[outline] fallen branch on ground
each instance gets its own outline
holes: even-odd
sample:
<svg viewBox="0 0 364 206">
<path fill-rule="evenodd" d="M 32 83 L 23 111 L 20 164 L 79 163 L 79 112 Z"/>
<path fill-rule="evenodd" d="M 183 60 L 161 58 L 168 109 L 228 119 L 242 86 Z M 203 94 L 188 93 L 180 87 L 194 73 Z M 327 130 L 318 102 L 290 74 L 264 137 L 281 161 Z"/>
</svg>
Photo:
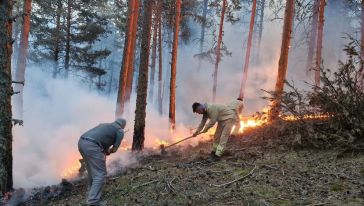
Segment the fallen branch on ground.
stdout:
<svg viewBox="0 0 364 206">
<path fill-rule="evenodd" d="M 226 186 L 238 181 L 246 178 L 252 175 L 255 169 L 256 169 L 256 164 L 253 169 L 246 175 L 238 178 L 232 181 L 225 183 L 216 185 L 214 184 L 210 184 L 210 186 L 221 187 Z"/>
<path fill-rule="evenodd" d="M 151 181 L 138 185 L 132 187 L 133 190 L 138 188 L 141 187 L 154 183 L 160 181 L 158 180 L 155 180 Z"/>
</svg>

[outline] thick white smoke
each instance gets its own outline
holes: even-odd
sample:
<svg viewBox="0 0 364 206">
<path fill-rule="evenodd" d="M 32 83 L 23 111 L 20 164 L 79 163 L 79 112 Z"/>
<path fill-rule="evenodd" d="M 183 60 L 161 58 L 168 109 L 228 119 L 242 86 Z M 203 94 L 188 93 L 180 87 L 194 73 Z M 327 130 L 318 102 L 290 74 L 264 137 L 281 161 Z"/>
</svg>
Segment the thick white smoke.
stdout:
<svg viewBox="0 0 364 206">
<path fill-rule="evenodd" d="M 59 183 L 63 171 L 76 163 L 80 156 L 78 152 L 77 141 L 82 133 L 102 122 L 110 122 L 114 120 L 116 98 L 115 95 L 107 97 L 89 89 L 80 83 L 77 77 L 68 80 L 60 79 L 53 79 L 38 67 L 33 66 L 27 68 L 24 95 L 24 127 L 14 127 L 14 175 L 15 187 L 31 187 Z M 164 104 L 164 113 L 161 118 L 153 104 L 148 103 L 147 110 L 145 147 L 155 147 L 159 145 L 156 139 L 172 142 L 190 135 L 190 129 L 197 126 L 201 117 L 192 113 L 191 104 L 196 101 L 203 102 L 211 102 L 212 94 L 212 76 L 214 65 L 204 61 L 201 68 L 200 72 L 197 71 L 198 59 L 192 56 L 198 52 L 197 45 L 180 46 L 178 53 L 177 82 L 177 100 L 176 104 L 177 112 L 177 130 L 175 135 L 170 134 L 168 128 L 168 104 Z M 280 52 L 282 22 L 275 22 L 265 21 L 259 63 L 250 65 L 246 93 L 244 115 L 248 115 L 260 110 L 268 104 L 259 98 L 265 94 L 260 89 L 270 90 L 274 89 Z M 223 41 L 232 53 L 232 57 L 224 57 L 219 67 L 217 102 L 222 103 L 227 103 L 238 96 L 242 75 L 242 68 L 245 52 L 242 47 L 248 31 L 248 24 L 235 24 L 225 23 Z M 303 72 L 305 68 L 306 48 L 291 50 L 289 62 L 288 79 L 293 79 L 297 81 L 309 81 Z M 130 107 L 126 113 L 128 131 L 122 145 L 130 145 L 132 141 L 135 105 L 135 96 L 133 96 Z M 119 160 L 121 168 L 136 161 L 130 153 L 122 151 L 110 158 Z M 324 52 L 328 41 L 333 42 L 332 38 L 337 38 L 341 32 L 332 33 L 325 29 L 329 34 L 324 35 Z M 336 62 L 338 58 L 324 55 L 325 61 Z M 196 143 L 202 138 L 197 138 L 186 143 Z M 195 35 L 199 34 L 199 27 L 195 27 Z M 162 68 L 166 71 L 170 65 L 166 65 Z M 294 38 L 299 37 L 299 32 L 296 32 Z M 270 11 L 266 11 L 266 16 L 270 16 Z M 166 89 L 164 95 L 169 95 Z M 334 41 L 341 42 L 341 38 Z M 208 37 L 207 42 L 212 41 Z"/>
</svg>

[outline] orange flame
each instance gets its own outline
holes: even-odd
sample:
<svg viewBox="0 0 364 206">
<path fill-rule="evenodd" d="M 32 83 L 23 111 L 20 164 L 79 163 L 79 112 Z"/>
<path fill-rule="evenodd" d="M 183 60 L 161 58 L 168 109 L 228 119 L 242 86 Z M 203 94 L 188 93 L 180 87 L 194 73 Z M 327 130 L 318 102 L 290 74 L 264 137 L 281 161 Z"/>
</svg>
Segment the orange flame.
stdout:
<svg viewBox="0 0 364 206">
<path fill-rule="evenodd" d="M 157 138 L 156 140 L 155 138 L 155 143 L 156 141 L 157 145 L 162 145 L 162 144 L 166 146 L 169 144 L 167 141 L 163 140 L 161 140 Z"/>
<path fill-rule="evenodd" d="M 258 117 L 251 116 L 247 117 L 240 116 L 240 120 L 239 125 L 240 127 L 237 132 L 237 125 L 232 126 L 231 134 L 242 134 L 249 128 L 254 128 L 262 126 L 268 123 L 268 112 L 269 108 L 263 108 L 263 115 Z M 77 176 L 81 165 L 78 160 L 68 168 L 62 172 L 62 178 L 72 178 Z M 306 120 L 311 119 L 326 119 L 331 117 L 333 115 L 325 114 L 314 114 L 312 115 L 304 115 L 302 118 Z M 165 140 L 162 140 L 156 137 L 155 140 L 156 146 L 152 148 L 156 149 L 160 147 L 158 146 L 162 145 L 168 146 L 170 143 Z M 279 116 L 284 120 L 289 121 L 296 121 L 300 119 L 300 118 L 293 115 L 284 116 L 283 115 Z M 174 135 L 171 141 L 179 141 L 181 138 L 178 137 L 185 135 L 183 134 L 176 134 L 170 126 L 170 133 Z M 131 146 L 128 142 L 123 142 L 120 148 L 123 152 L 124 151 L 130 150 Z M 210 129 L 206 136 L 204 137 L 209 139 L 215 134 L 216 126 L 215 128 Z"/>
<path fill-rule="evenodd" d="M 80 162 L 78 161 L 71 166 L 65 170 L 63 172 L 61 176 L 63 177 L 61 178 L 72 178 L 77 176 L 79 172 L 79 170 L 81 166 Z"/>
</svg>

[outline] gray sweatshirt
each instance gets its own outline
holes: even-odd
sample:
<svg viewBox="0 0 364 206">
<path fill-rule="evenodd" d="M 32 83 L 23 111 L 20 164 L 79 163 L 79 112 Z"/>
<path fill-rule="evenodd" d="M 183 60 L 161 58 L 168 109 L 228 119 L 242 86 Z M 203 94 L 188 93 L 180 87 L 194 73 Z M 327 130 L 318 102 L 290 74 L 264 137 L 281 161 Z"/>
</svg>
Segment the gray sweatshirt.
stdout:
<svg viewBox="0 0 364 206">
<path fill-rule="evenodd" d="M 81 137 L 90 138 L 98 142 L 102 147 L 104 151 L 107 151 L 112 145 L 115 150 L 117 150 L 120 145 L 124 135 L 124 131 L 119 124 L 115 123 L 103 123 L 91 129 L 82 135 Z"/>
</svg>

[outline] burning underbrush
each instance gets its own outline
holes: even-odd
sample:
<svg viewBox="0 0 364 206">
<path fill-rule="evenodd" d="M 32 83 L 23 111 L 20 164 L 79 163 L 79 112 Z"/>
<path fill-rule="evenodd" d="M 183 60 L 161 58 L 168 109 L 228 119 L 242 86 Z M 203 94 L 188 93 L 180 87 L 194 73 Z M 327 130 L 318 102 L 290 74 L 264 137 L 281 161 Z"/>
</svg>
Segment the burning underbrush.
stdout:
<svg viewBox="0 0 364 206">
<path fill-rule="evenodd" d="M 231 138 L 228 144 L 226 153 L 219 162 L 209 162 L 207 158 L 211 148 L 211 141 L 203 141 L 194 146 L 183 145 L 172 148 L 163 156 L 152 149 L 148 149 L 142 154 L 136 155 L 138 160 L 135 164 L 121 170 L 118 174 L 108 177 L 104 190 L 104 200 L 110 205 L 120 205 L 121 202 L 127 205 L 212 205 L 239 205 L 243 204 L 256 205 L 303 205 L 318 204 L 324 202 L 328 205 L 344 205 L 349 202 L 360 206 L 364 201 L 363 192 L 360 185 L 360 179 L 364 173 L 358 169 L 363 168 L 362 156 L 358 155 L 354 159 L 338 158 L 339 150 L 294 149 L 305 144 L 303 138 L 301 143 L 295 142 L 299 121 L 280 120 L 257 127 L 246 128 L 243 133 Z M 60 185 L 36 189 L 27 198 L 22 205 L 82 205 L 87 189 L 85 179 L 70 182 L 63 181 Z M 312 123 L 324 123 L 329 120 L 316 119 L 306 120 Z M 67 182 L 68 186 L 61 186 Z"/>
<path fill-rule="evenodd" d="M 346 148 L 347 150 L 364 151 L 364 92 L 363 63 L 360 57 L 360 48 L 359 43 L 354 40 L 345 49 L 349 58 L 344 62 L 339 61 L 339 67 L 335 73 L 329 69 L 321 68 L 321 86 L 312 85 L 312 91 L 302 91 L 296 88 L 293 83 L 286 82 L 287 89 L 283 94 L 281 103 L 282 113 L 292 117 L 296 120 L 296 123 L 291 125 L 295 130 L 295 141 L 309 147 L 319 147 L 324 148 L 337 147 Z M 320 121 L 307 121 L 311 115 L 316 116 L 321 116 Z M 270 91 L 271 97 L 266 98 L 274 102 L 278 95 Z"/>
<path fill-rule="evenodd" d="M 354 151 L 362 152 L 364 147 L 364 99 L 363 88 L 359 78 L 362 71 L 357 69 L 356 56 L 352 54 L 345 63 L 341 63 L 338 72 L 332 73 L 328 70 L 322 70 L 322 87 L 313 87 L 313 92 L 300 91 L 287 81 L 288 90 L 284 92 L 281 104 L 282 110 L 278 120 L 270 121 L 268 108 L 259 113 L 248 117 L 240 117 L 241 121 L 232 130 L 232 139 L 229 144 L 227 154 L 235 153 L 231 163 L 233 166 L 240 157 L 240 151 L 249 151 L 253 148 L 259 147 L 260 152 L 253 151 L 253 161 L 256 156 L 266 158 L 261 154 L 269 150 L 277 151 L 290 149 L 331 149 L 335 148 L 336 156 Z M 176 132 L 165 138 L 155 136 L 147 138 L 153 142 L 143 152 L 136 154 L 130 151 L 131 142 L 123 142 L 119 153 L 110 158 L 108 165 L 109 172 L 117 179 L 123 174 L 142 168 L 158 174 L 170 165 L 178 169 L 166 169 L 179 174 L 180 161 L 185 160 L 187 168 L 182 165 L 182 170 L 189 172 L 196 164 L 200 169 L 196 169 L 196 178 L 192 170 L 193 180 L 200 178 L 210 181 L 209 175 L 205 172 L 197 171 L 202 168 L 211 172 L 214 178 L 217 173 L 226 174 L 231 170 L 210 168 L 211 163 L 206 162 L 205 158 L 210 151 L 214 129 L 200 137 L 193 138 L 169 149 L 167 154 L 163 156 L 160 152 L 160 145 L 168 146 L 189 136 L 193 133 L 193 129 L 184 128 L 183 132 Z M 26 202 L 30 205 L 36 205 L 40 202 L 44 202 L 63 199 L 71 194 L 75 195 L 80 187 L 85 191 L 84 170 L 82 161 L 75 157 L 69 167 L 62 173 L 62 177 L 71 181 L 63 180 L 60 185 L 35 189 L 28 192 L 21 189 L 10 194 L 4 199 L 10 201 Z M 188 183 L 188 178 L 181 174 L 177 177 L 166 178 L 174 174 L 168 173 L 158 179 L 146 180 L 138 184 L 133 183 L 135 179 L 143 179 L 142 175 L 129 175 L 132 180 L 124 184 L 130 185 L 130 191 L 117 185 L 108 193 L 113 194 L 119 192 L 133 196 L 130 192 L 146 186 L 156 184 L 157 189 L 166 190 L 159 195 L 173 194 L 179 197 L 183 203 L 190 204 L 190 202 L 199 203 L 185 187 L 185 195 L 179 195 L 173 185 L 179 182 Z M 243 178 L 247 175 L 254 172 L 256 163 L 252 162 L 248 166 L 244 161 L 239 166 L 230 169 L 236 171 L 241 167 L 245 168 Z M 207 194 L 202 189 L 198 192 L 200 199 L 206 198 L 207 202 L 215 190 Z M 122 195 L 121 199 L 140 204 L 140 200 L 130 199 L 131 197 Z M 276 171 L 279 166 L 273 166 L 267 165 L 268 170 Z M 241 187 L 245 187 L 250 181 L 233 185 Z M 273 92 L 269 100 L 274 101 L 277 97 Z M 128 165 L 122 164 L 122 158 L 128 159 Z M 210 183 L 209 187 L 213 187 L 224 184 Z M 160 163 L 165 161 L 169 161 L 167 166 Z M 257 170 L 263 170 L 264 162 Z M 156 201 L 160 197 L 151 197 Z M 244 152 L 247 157 L 252 154 Z M 243 156 L 247 162 L 252 161 Z M 354 48 L 348 48 L 352 53 Z M 189 155 L 192 151 L 198 153 Z M 114 180 L 112 175 L 108 180 Z M 293 192 L 289 188 L 286 192 Z M 304 189 L 298 188 L 301 193 Z M 256 191 L 252 188 L 252 194 Z M 282 176 L 286 177 L 284 171 Z M 154 165 L 159 165 L 159 169 Z M 293 198 L 293 203 L 297 200 Z"/>
<path fill-rule="evenodd" d="M 273 122 L 268 122 L 267 113 L 263 112 L 249 117 L 241 117 L 239 127 L 234 128 L 232 132 L 235 139 L 246 139 L 250 141 L 249 146 L 260 145 L 273 145 L 273 142 L 276 142 L 277 147 L 285 145 L 292 146 L 298 146 L 298 139 L 292 139 L 292 136 L 297 138 L 297 125 L 301 125 L 300 121 L 293 116 L 282 116 L 280 121 Z M 159 150 L 159 144 L 169 145 L 173 143 L 166 140 L 155 139 L 155 147 L 147 148 L 142 152 L 137 154 L 131 152 L 130 145 L 126 142 L 123 143 L 119 152 L 108 160 L 109 181 L 123 174 L 131 169 L 141 167 L 149 160 L 156 161 L 160 161 L 163 159 L 167 159 L 179 157 L 182 151 L 190 151 L 200 147 L 209 143 L 214 134 L 214 128 L 212 131 L 200 138 L 196 137 L 199 143 L 193 144 L 187 141 L 167 151 L 167 154 L 162 155 Z M 73 164 L 62 173 L 62 180 L 60 184 L 51 186 L 31 189 L 18 189 L 8 195 L 2 200 L 11 205 L 36 205 L 40 203 L 44 203 L 67 196 L 77 191 L 77 188 L 85 184 L 85 180 L 86 172 L 84 162 L 76 157 Z M 304 118 L 307 122 L 322 122 L 328 119 L 328 115 L 311 115 Z M 129 163 L 126 166 L 120 158 L 127 158 Z M 175 137 L 173 141 L 178 141 L 182 138 Z"/>
</svg>

